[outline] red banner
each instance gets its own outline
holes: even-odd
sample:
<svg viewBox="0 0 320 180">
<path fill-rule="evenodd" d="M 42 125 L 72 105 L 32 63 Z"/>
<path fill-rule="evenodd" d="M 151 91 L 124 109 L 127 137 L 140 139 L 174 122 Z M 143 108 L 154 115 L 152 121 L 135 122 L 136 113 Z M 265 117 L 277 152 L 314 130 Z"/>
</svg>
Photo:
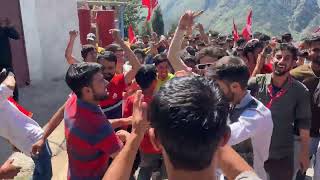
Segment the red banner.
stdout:
<svg viewBox="0 0 320 180">
<path fill-rule="evenodd" d="M 90 11 L 89 9 L 78 9 L 79 26 L 80 36 L 80 40 L 82 45 L 88 44 L 87 43 L 86 37 L 89 32 L 90 34 L 91 28 Z"/>
<path fill-rule="evenodd" d="M 114 10 L 99 10 L 101 11 L 97 11 L 97 25 L 99 33 L 99 40 L 100 40 L 99 44 L 101 47 L 105 47 L 108 45 L 113 43 L 113 39 L 110 33 L 109 32 L 110 29 L 114 29 L 115 27 L 115 15 Z"/>
</svg>

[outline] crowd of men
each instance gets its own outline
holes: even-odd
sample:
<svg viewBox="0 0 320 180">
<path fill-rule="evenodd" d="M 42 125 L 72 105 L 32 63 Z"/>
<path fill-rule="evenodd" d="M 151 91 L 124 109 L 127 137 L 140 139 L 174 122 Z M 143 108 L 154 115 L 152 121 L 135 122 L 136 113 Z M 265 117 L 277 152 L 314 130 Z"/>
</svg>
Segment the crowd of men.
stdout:
<svg viewBox="0 0 320 180">
<path fill-rule="evenodd" d="M 304 179 L 308 168 L 313 167 L 315 180 L 320 179 L 320 80 L 320 35 L 313 35 L 300 41 L 294 41 L 289 32 L 278 37 L 271 37 L 266 34 L 255 32 L 250 40 L 242 38 L 235 41 L 232 36 L 218 34 L 213 32 L 206 33 L 201 24 L 193 25 L 198 14 L 188 10 L 181 18 L 174 34 L 166 36 L 159 36 L 155 33 L 141 37 L 133 44 L 129 44 L 122 39 L 118 30 L 110 30 L 115 43 L 102 48 L 97 45 L 95 35 L 91 33 L 87 36 L 88 44 L 83 46 L 81 52 L 82 59 L 78 60 L 72 55 L 74 43 L 78 35 L 77 31 L 70 31 L 70 37 L 65 53 L 66 60 L 70 65 L 65 77 L 66 84 L 72 91 L 66 101 L 51 118 L 43 129 L 33 120 L 7 99 L 12 96 L 15 85 L 14 75 L 10 70 L 3 70 L 1 74 L 0 96 L 1 120 L 0 134 L 21 151 L 32 157 L 36 165 L 33 178 L 41 180 L 51 179 L 52 173 L 50 158 L 51 152 L 46 139 L 64 119 L 68 158 L 68 180 L 122 180 L 135 179 L 139 180 L 162 179 L 177 180 L 248 179 L 279 180 Z M 11 165 L 12 161 L 7 161 L 0 169 L 0 178 L 12 178 L 20 169 Z"/>
</svg>

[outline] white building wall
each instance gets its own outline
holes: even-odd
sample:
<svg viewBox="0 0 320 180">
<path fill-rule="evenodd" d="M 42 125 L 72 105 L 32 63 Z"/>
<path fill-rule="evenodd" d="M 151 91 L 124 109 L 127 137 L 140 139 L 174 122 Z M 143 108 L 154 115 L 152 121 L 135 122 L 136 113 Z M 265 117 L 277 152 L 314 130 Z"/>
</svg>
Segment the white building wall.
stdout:
<svg viewBox="0 0 320 180">
<path fill-rule="evenodd" d="M 43 75 L 42 72 L 42 60 L 41 62 L 42 57 L 42 53 L 40 43 L 39 35 L 36 18 L 35 5 L 35 0 L 20 0 L 20 6 L 22 19 L 24 34 L 26 51 L 30 74 L 30 77 L 31 81 L 36 81 L 41 80 Z"/>
<path fill-rule="evenodd" d="M 54 79 L 63 77 L 67 68 L 67 64 L 63 54 L 65 50 L 69 36 L 68 32 L 73 29 L 79 29 L 78 24 L 77 5 L 76 0 L 25 0 L 21 0 L 20 4 L 25 38 L 27 55 L 31 79 L 31 81 L 37 81 Z M 80 42 L 78 38 L 75 44 L 74 49 L 74 53 L 76 57 L 80 58 Z"/>
</svg>

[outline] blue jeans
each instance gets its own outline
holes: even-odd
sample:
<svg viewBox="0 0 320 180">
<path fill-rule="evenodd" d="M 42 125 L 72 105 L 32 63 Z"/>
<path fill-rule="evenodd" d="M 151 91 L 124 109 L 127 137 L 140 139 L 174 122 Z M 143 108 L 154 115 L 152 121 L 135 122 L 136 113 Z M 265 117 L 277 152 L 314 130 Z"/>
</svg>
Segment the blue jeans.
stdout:
<svg viewBox="0 0 320 180">
<path fill-rule="evenodd" d="M 41 151 L 38 156 L 32 158 L 35 164 L 35 168 L 33 174 L 32 180 L 51 180 L 52 176 L 52 170 L 51 157 L 52 153 L 48 143 L 48 141 L 47 140 L 44 146 L 43 146 Z"/>
</svg>

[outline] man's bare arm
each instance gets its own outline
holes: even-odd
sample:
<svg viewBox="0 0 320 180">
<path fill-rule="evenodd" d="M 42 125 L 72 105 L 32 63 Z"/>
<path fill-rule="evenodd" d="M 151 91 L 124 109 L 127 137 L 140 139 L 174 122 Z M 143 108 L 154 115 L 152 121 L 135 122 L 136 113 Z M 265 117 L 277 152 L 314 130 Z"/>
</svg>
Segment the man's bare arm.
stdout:
<svg viewBox="0 0 320 180">
<path fill-rule="evenodd" d="M 222 169 L 224 175 L 229 179 L 234 179 L 242 173 L 248 171 L 253 171 L 252 167 L 244 160 L 240 157 L 240 155 L 235 152 L 231 147 L 226 145 L 226 146 L 219 148 L 218 152 L 217 150 L 218 163 L 218 167 Z"/>
<path fill-rule="evenodd" d="M 134 53 L 125 43 L 121 37 L 120 34 L 119 30 L 115 29 L 110 30 L 114 39 L 121 47 L 124 51 L 127 56 L 131 66 L 132 66 L 132 69 L 128 72 L 125 75 L 125 80 L 126 84 L 130 84 L 135 77 L 136 74 L 139 69 L 140 69 L 141 65 L 138 59 Z"/>
<path fill-rule="evenodd" d="M 192 26 L 194 16 L 193 18 L 193 12 L 186 12 L 181 18 L 178 26 L 169 48 L 168 54 L 168 58 L 175 72 L 180 71 L 188 71 L 188 68 L 179 56 L 179 52 L 181 51 L 181 47 L 183 40 L 185 34 L 188 28 L 190 28 L 190 26 Z"/>
<path fill-rule="evenodd" d="M 131 125 L 132 117 L 133 116 L 131 116 L 127 118 L 113 119 L 109 119 L 109 123 L 110 122 L 113 129 L 114 129 L 125 126 Z"/>
<path fill-rule="evenodd" d="M 132 131 L 128 140 L 123 148 L 115 158 L 111 165 L 108 169 L 103 178 L 103 180 L 128 180 L 131 174 L 132 168 L 138 149 L 146 131 L 149 125 L 147 118 L 147 113 L 146 109 L 147 107 L 146 103 L 142 103 L 142 93 L 140 90 L 136 92 L 133 109 L 133 118 Z"/>
<path fill-rule="evenodd" d="M 78 35 L 78 32 L 74 30 L 72 31 L 70 31 L 69 34 L 70 37 L 69 40 L 67 47 L 65 51 L 65 58 L 66 58 L 68 63 L 70 64 L 74 64 L 79 62 L 73 57 L 72 52 L 73 54 L 73 49 L 75 40 Z"/>
<path fill-rule="evenodd" d="M 45 143 L 47 139 L 51 134 L 58 126 L 64 118 L 64 112 L 65 104 L 58 109 L 58 110 L 49 121 L 45 126 L 44 129 L 44 133 L 42 138 L 34 144 L 32 146 L 32 150 L 31 154 L 36 155 L 39 153 L 40 153 L 42 147 Z"/>
<path fill-rule="evenodd" d="M 309 165 L 309 149 L 310 137 L 310 133 L 309 129 L 300 129 L 299 131 L 300 135 L 301 151 L 300 149 L 299 158 L 299 165 L 301 170 L 305 172 L 308 169 Z"/>
</svg>

